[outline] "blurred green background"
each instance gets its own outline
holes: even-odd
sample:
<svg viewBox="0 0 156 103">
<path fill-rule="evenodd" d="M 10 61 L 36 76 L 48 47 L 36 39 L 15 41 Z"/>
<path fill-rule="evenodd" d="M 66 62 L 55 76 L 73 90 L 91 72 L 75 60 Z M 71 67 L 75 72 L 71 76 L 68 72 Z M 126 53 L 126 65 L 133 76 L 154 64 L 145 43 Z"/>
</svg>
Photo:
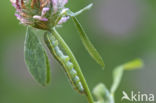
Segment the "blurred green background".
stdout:
<svg viewBox="0 0 156 103">
<path fill-rule="evenodd" d="M 106 84 L 109 89 L 112 83 L 112 70 L 117 66 L 130 60 L 132 60 L 138 57 L 143 59 L 145 63 L 144 69 L 140 70 L 125 72 L 123 79 L 119 88 L 116 94 L 116 99 L 117 103 L 121 103 L 122 91 L 124 90 L 129 94 L 132 90 L 136 92 L 140 91 L 142 93 L 151 93 L 156 94 L 156 81 L 155 83 L 156 75 L 156 34 L 156 0 L 88 0 L 69 0 L 69 3 L 65 6 L 70 8 L 74 11 L 76 11 L 83 7 L 92 2 L 94 3 L 94 7 L 89 11 L 80 15 L 78 18 L 82 24 L 91 40 L 102 56 L 105 62 L 106 66 L 105 70 L 103 72 L 99 65 L 95 63 L 89 55 L 88 55 L 81 42 L 78 34 L 71 20 L 64 24 L 62 28 L 58 30 L 62 36 L 69 45 L 74 53 L 81 67 L 90 88 L 92 90 L 96 84 L 102 82 Z M 8 0 L 2 0 L 0 4 L 0 72 L 0 103 L 88 103 L 85 97 L 80 95 L 72 89 L 70 84 L 65 75 L 61 66 L 52 58 L 51 61 L 51 73 L 52 73 L 50 85 L 44 88 L 40 86 L 34 81 L 29 73 L 26 68 L 24 61 L 23 47 L 24 43 L 25 33 L 26 27 L 20 25 L 14 14 L 15 11 L 11 4 Z M 127 103 L 129 102 L 123 101 L 123 103 Z"/>
</svg>

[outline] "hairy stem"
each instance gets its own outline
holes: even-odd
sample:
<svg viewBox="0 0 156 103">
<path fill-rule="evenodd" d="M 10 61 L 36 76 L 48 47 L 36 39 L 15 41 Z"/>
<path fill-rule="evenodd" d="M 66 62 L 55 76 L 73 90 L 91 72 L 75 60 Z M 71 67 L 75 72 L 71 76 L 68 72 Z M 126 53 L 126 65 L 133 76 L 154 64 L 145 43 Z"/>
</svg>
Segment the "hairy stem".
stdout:
<svg viewBox="0 0 156 103">
<path fill-rule="evenodd" d="M 59 42 L 60 44 L 64 49 L 68 56 L 71 58 L 71 62 L 74 64 L 76 68 L 75 68 L 78 74 L 80 79 L 85 91 L 85 94 L 87 98 L 89 103 L 94 103 L 94 101 L 91 93 L 87 84 L 84 76 L 78 63 L 74 55 L 66 43 L 56 30 L 54 27 L 51 31 L 52 33 L 56 38 Z"/>
</svg>

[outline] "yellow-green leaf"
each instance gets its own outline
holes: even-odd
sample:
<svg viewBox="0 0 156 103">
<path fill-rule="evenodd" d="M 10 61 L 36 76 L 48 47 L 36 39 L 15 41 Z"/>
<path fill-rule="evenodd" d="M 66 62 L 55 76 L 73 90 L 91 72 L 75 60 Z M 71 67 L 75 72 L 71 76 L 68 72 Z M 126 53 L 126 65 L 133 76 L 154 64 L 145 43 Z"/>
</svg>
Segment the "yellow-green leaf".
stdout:
<svg viewBox="0 0 156 103">
<path fill-rule="evenodd" d="M 125 64 L 124 65 L 124 69 L 127 70 L 139 69 L 140 68 L 143 66 L 143 63 L 141 59 L 137 59 L 135 60 L 134 60 Z"/>
<path fill-rule="evenodd" d="M 114 94 L 120 83 L 123 75 L 124 70 L 132 70 L 140 68 L 143 66 L 143 63 L 141 59 L 136 59 L 127 63 L 117 67 L 113 72 L 113 83 L 111 89 L 111 93 Z"/>
</svg>

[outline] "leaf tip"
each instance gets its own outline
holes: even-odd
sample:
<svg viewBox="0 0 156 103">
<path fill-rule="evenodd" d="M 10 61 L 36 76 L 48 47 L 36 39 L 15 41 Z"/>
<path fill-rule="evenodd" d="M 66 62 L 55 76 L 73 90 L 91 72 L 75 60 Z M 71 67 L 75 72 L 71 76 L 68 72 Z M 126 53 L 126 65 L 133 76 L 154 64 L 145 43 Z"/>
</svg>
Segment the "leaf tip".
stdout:
<svg viewBox="0 0 156 103">
<path fill-rule="evenodd" d="M 130 62 L 129 62 L 124 65 L 124 69 L 127 70 L 140 69 L 142 68 L 144 64 L 142 60 L 143 59 L 138 59 L 140 58 L 134 60 Z"/>
<path fill-rule="evenodd" d="M 105 71 L 105 66 L 104 61 L 101 65 L 103 71 L 104 69 Z"/>
<path fill-rule="evenodd" d="M 92 3 L 88 5 L 88 7 L 89 9 L 93 7 L 94 4 Z"/>
</svg>

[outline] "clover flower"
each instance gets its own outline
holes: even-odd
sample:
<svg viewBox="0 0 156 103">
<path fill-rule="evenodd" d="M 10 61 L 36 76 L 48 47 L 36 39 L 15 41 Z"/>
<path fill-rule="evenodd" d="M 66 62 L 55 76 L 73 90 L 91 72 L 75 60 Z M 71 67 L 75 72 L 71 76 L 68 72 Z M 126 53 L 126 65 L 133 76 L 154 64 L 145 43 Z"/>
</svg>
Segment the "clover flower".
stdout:
<svg viewBox="0 0 156 103">
<path fill-rule="evenodd" d="M 55 25 L 56 25 L 55 23 L 61 12 L 62 11 L 67 8 L 64 7 L 64 5 L 69 1 L 67 0 L 10 0 L 13 6 L 15 7 L 16 11 L 15 15 L 20 22 L 22 24 L 26 25 L 30 25 L 36 28 L 43 29 L 47 30 L 51 28 Z M 59 24 L 61 24 L 65 22 L 70 18 L 68 17 L 62 17 L 58 23 Z"/>
</svg>

